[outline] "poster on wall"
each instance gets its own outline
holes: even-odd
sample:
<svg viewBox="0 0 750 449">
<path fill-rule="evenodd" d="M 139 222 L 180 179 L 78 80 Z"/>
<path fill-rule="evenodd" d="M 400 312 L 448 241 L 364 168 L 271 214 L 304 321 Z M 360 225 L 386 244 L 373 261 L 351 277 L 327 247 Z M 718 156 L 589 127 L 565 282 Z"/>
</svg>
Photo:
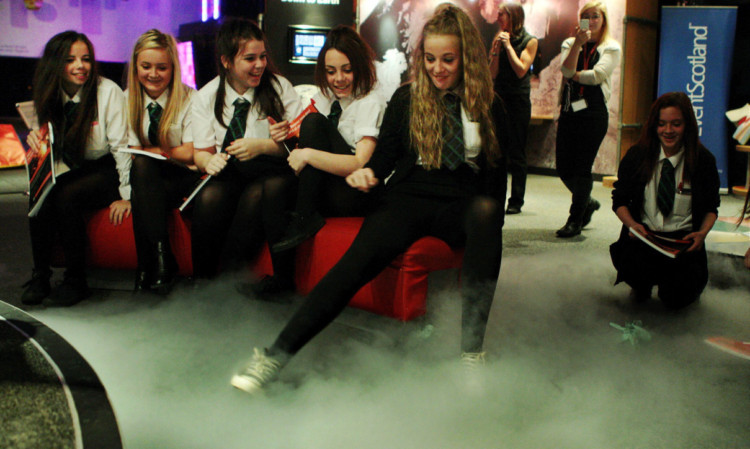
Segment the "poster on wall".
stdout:
<svg viewBox="0 0 750 449">
<path fill-rule="evenodd" d="M 700 140 L 716 157 L 719 171 L 722 193 L 728 189 L 728 159 L 727 122 L 724 117 L 728 105 L 737 12 L 736 7 L 662 7 L 662 14 L 658 87 L 658 95 L 673 91 L 683 91 L 691 99 L 698 123 Z"/>
<path fill-rule="evenodd" d="M 497 15 L 500 5 L 507 2 L 521 4 L 525 15 L 524 26 L 529 33 L 538 38 L 540 57 L 536 60 L 532 71 L 531 88 L 532 115 L 543 119 L 545 126 L 535 134 L 529 144 L 534 150 L 527 154 L 529 164 L 535 167 L 554 168 L 554 126 L 550 126 L 558 110 L 558 100 L 561 80 L 560 57 L 562 41 L 573 35 L 578 22 L 578 10 L 585 0 L 449 0 L 467 12 L 481 33 L 485 46 L 489 46 L 494 36 L 498 32 Z M 364 39 L 371 44 L 376 54 L 376 66 L 380 92 L 385 98 L 389 98 L 399 85 L 409 79 L 409 63 L 420 36 L 421 30 L 436 6 L 446 0 L 358 0 L 359 30 Z M 620 106 L 620 71 L 618 67 L 612 75 L 613 92 L 609 102 L 610 116 L 610 128 L 600 150 L 595 165 L 595 173 L 615 174 L 619 155 L 617 144 L 617 119 Z M 610 0 L 605 2 L 608 8 L 610 33 L 618 42 L 622 42 L 622 25 L 625 9 L 625 1 Z"/>
</svg>

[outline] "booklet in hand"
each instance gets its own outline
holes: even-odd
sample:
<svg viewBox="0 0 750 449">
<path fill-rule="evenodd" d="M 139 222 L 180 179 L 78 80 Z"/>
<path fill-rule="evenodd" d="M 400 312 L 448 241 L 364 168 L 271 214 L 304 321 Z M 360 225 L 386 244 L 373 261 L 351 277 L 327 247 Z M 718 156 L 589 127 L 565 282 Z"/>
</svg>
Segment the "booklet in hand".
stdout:
<svg viewBox="0 0 750 449">
<path fill-rule="evenodd" d="M 41 136 L 38 151 L 29 150 L 26 155 L 26 166 L 29 183 L 29 209 L 28 216 L 32 217 L 36 216 L 55 183 L 56 177 L 70 169 L 60 160 L 58 161 L 54 153 L 55 149 L 55 138 L 52 123 L 46 123 L 38 129 Z"/>
<path fill-rule="evenodd" d="M 662 236 L 647 230 L 647 235 L 642 235 L 634 229 L 630 227 L 630 232 L 653 249 L 662 254 L 670 258 L 675 258 L 680 254 L 686 251 L 694 242 L 690 240 L 675 239 Z"/>
</svg>

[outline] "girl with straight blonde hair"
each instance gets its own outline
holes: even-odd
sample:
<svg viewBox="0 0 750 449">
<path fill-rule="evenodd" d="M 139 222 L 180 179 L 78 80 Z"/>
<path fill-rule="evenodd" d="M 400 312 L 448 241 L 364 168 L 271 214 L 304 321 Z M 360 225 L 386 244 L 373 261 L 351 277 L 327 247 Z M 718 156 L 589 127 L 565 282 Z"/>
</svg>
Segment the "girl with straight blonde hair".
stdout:
<svg viewBox="0 0 750 449">
<path fill-rule="evenodd" d="M 592 167 L 600 146 L 607 133 L 609 116 L 607 103 L 611 94 L 611 79 L 613 71 L 620 65 L 621 49 L 619 43 L 610 37 L 607 9 L 603 2 L 597 0 L 586 3 L 579 11 L 580 24 L 576 29 L 576 35 L 563 41 L 561 54 L 563 79 L 560 116 L 556 141 L 556 168 L 561 179 L 572 195 L 572 202 L 566 224 L 556 232 L 558 237 L 569 238 L 580 234 L 583 228 L 588 225 L 594 212 L 600 208 L 600 203 L 590 196 L 593 184 Z"/>
<path fill-rule="evenodd" d="M 168 160 L 161 160 L 145 154 L 135 154 L 131 170 L 131 176 L 134 229 L 138 262 L 135 283 L 135 292 L 153 291 L 160 294 L 169 293 L 179 268 L 170 248 L 167 219 L 169 213 L 190 190 L 199 176 L 198 172 L 189 168 L 193 165 L 193 150 L 190 109 L 193 90 L 182 82 L 176 42 L 173 37 L 152 28 L 138 38 L 131 55 L 128 73 L 128 97 L 129 147 L 142 150 Z"/>
<path fill-rule="evenodd" d="M 293 355 L 336 318 L 356 292 L 421 237 L 434 235 L 454 247 L 465 247 L 462 275 L 462 360 L 470 368 L 484 363 L 483 340 L 501 263 L 505 189 L 503 162 L 498 139 L 506 134 L 503 129 L 496 129 L 495 122 L 504 126 L 504 109 L 494 96 L 485 50 L 478 32 L 464 11 L 450 4 L 441 4 L 425 26 L 413 62 L 414 81 L 397 89 L 387 107 L 375 151 L 367 164 L 347 177 L 349 186 L 365 192 L 371 191 L 391 174 L 376 208 L 367 215 L 360 231 L 348 251 L 313 290 L 268 350 L 256 349 L 248 365 L 231 379 L 232 385 L 249 393 L 257 392 L 279 375 L 280 370 Z"/>
</svg>

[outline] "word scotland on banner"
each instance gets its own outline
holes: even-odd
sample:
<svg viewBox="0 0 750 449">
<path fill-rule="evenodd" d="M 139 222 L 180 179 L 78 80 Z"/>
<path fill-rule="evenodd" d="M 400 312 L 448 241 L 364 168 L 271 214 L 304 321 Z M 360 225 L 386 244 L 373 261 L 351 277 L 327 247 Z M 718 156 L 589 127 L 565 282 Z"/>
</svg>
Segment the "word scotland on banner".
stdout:
<svg viewBox="0 0 750 449">
<path fill-rule="evenodd" d="M 662 33 L 661 37 L 658 85 L 658 95 L 673 91 L 685 92 L 691 100 L 699 127 L 700 139 L 716 157 L 722 190 L 728 188 L 728 156 L 727 123 L 723 116 L 728 109 L 732 61 L 737 13 L 736 7 L 662 7 Z"/>
</svg>

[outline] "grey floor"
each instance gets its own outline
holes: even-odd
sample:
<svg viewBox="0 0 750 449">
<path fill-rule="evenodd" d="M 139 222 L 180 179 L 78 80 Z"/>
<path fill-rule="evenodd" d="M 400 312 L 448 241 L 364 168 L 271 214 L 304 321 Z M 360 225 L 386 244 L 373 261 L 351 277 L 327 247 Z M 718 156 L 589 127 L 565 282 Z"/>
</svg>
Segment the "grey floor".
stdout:
<svg viewBox="0 0 750 449">
<path fill-rule="evenodd" d="M 637 307 L 629 302 L 627 286 L 613 286 L 615 275 L 606 250 L 619 233 L 619 222 L 609 208 L 610 191 L 597 182 L 593 195 L 604 204 L 582 236 L 568 240 L 556 239 L 553 231 L 564 224 L 570 200 L 558 178 L 531 175 L 523 214 L 507 217 L 503 265 L 486 339 L 490 362 L 476 383 L 469 382 L 457 365 L 459 314 L 454 272 L 432 276 L 427 319 L 407 325 L 350 310 L 300 352 L 283 373 L 282 379 L 263 397 L 249 397 L 229 387 L 228 380 L 256 346 L 269 345 L 296 305 L 267 304 L 238 296 L 227 280 L 198 290 L 178 289 L 166 298 L 133 299 L 127 292 L 101 290 L 91 299 L 68 309 L 33 307 L 26 310 L 65 337 L 88 360 L 109 392 L 126 448 L 530 448 L 747 448 L 750 441 L 750 362 L 713 349 L 702 339 L 719 334 L 750 341 L 750 276 L 734 258 L 714 255 L 710 258 L 711 283 L 698 304 L 679 313 L 668 312 L 656 301 Z M 15 305 L 31 267 L 22 195 L 0 195 L 2 227 L 0 265 L 1 299 Z M 632 346 L 611 323 L 623 326 L 636 321 L 650 333 L 650 340 Z M 723 195 L 721 216 L 737 216 L 741 200 Z"/>
</svg>

